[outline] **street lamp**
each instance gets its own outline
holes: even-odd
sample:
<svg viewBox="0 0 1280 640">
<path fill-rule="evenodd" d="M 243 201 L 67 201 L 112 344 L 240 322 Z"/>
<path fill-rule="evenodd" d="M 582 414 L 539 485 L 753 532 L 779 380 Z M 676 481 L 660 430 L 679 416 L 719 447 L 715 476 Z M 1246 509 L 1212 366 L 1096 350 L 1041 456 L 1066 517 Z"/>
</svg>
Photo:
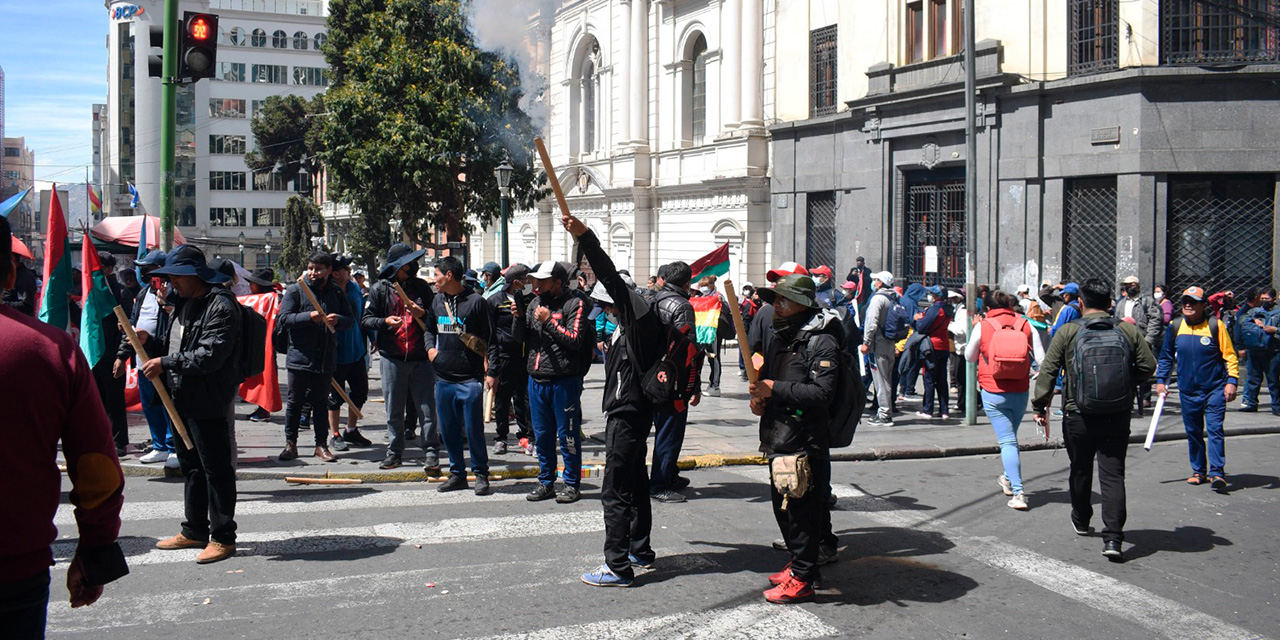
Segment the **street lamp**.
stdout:
<svg viewBox="0 0 1280 640">
<path fill-rule="evenodd" d="M 323 247 L 324 240 L 320 235 L 320 218 L 317 216 L 313 216 L 310 221 L 310 227 L 312 236 L 310 240 L 314 250 L 319 250 L 322 245 Z"/>
<path fill-rule="evenodd" d="M 271 241 L 273 237 L 272 229 L 267 229 L 264 235 L 265 240 L 264 249 L 266 253 L 266 267 L 271 267 Z"/>
<path fill-rule="evenodd" d="M 240 257 L 240 262 L 241 266 L 244 266 L 244 261 L 245 241 L 246 239 L 245 234 L 242 230 L 238 236 L 239 247 Z"/>
<path fill-rule="evenodd" d="M 501 240 L 501 263 L 504 268 L 510 264 L 509 251 L 509 228 L 508 219 L 509 215 L 510 181 L 514 169 L 505 158 L 503 163 L 495 168 L 494 172 L 500 192 Z"/>
</svg>

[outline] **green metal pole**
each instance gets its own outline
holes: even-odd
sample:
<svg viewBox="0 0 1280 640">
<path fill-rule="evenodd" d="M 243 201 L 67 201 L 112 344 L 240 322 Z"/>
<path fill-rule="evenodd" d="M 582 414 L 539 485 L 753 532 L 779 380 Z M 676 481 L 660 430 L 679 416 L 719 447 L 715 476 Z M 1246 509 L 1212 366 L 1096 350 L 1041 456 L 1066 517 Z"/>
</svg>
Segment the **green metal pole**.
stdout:
<svg viewBox="0 0 1280 640">
<path fill-rule="evenodd" d="M 975 42 L 975 5 L 977 0 L 969 0 L 963 3 L 963 28 L 964 48 L 963 65 L 965 70 L 964 93 L 966 155 L 965 162 L 966 211 L 966 288 L 967 330 L 971 336 L 977 313 L 976 241 L 977 191 L 976 93 Z M 975 425 L 977 421 L 977 363 L 965 362 L 965 425 Z"/>
<path fill-rule="evenodd" d="M 164 15 L 164 42 L 163 51 L 160 138 L 160 168 L 163 180 L 160 217 L 161 227 L 161 248 L 166 251 L 172 250 L 174 239 L 174 206 L 176 151 L 176 96 L 178 84 L 178 0 L 165 0 Z"/>
<path fill-rule="evenodd" d="M 500 214 L 502 219 L 501 236 L 501 266 L 504 270 L 510 264 L 509 251 L 509 198 L 504 192 L 500 199 Z"/>
</svg>

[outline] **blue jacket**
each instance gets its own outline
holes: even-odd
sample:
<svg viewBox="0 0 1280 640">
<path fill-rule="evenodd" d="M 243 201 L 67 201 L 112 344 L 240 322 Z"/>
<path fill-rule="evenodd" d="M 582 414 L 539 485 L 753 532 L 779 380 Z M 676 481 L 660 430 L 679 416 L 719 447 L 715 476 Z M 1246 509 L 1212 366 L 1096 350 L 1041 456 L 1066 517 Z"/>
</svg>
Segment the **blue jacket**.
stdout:
<svg viewBox="0 0 1280 640">
<path fill-rule="evenodd" d="M 1219 389 L 1226 384 L 1238 384 L 1238 361 L 1226 322 L 1216 321 L 1217 337 L 1211 336 L 1208 319 L 1197 325 L 1192 325 L 1184 319 L 1174 321 L 1166 332 L 1163 346 L 1160 353 L 1156 375 L 1157 382 L 1167 384 L 1176 362 L 1180 392 L 1187 394 L 1198 395 Z"/>
<path fill-rule="evenodd" d="M 337 333 L 338 344 L 337 359 L 338 364 L 348 364 L 363 359 L 366 352 L 365 340 L 362 328 L 357 323 L 346 329 L 340 329 Z M 348 281 L 345 290 L 354 318 L 360 318 L 363 314 L 365 307 L 365 301 L 358 284 L 353 281 Z"/>
<path fill-rule="evenodd" d="M 1063 326 L 1081 317 L 1077 302 L 1074 301 L 1063 306 L 1049 331 L 1051 337 Z"/>
</svg>

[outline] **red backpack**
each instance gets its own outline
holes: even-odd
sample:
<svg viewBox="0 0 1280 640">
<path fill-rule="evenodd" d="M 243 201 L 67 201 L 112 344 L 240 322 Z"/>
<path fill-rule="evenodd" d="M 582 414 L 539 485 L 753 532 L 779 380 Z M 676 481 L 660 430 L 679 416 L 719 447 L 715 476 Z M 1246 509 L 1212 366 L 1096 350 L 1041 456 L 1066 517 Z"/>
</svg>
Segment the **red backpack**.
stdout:
<svg viewBox="0 0 1280 640">
<path fill-rule="evenodd" d="M 984 321 L 994 330 L 982 353 L 992 377 L 996 380 L 1028 380 L 1031 366 L 1031 357 L 1028 345 L 1028 335 L 1025 331 L 1028 323 L 1024 317 L 1018 317 L 1012 325 L 998 325 L 993 318 Z"/>
</svg>

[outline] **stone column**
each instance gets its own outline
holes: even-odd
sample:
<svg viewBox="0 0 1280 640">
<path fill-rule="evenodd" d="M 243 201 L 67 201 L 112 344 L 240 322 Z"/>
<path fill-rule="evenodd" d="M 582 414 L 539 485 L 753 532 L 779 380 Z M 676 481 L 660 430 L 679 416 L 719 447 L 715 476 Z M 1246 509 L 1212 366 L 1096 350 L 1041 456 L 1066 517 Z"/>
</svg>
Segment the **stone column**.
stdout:
<svg viewBox="0 0 1280 640">
<path fill-rule="evenodd" d="M 742 45 L 742 0 L 723 0 L 721 22 L 721 54 L 719 58 L 721 67 L 720 93 L 722 129 L 727 131 L 737 127 L 741 117 L 741 107 Z"/>
<path fill-rule="evenodd" d="M 618 119 L 617 134 L 611 142 L 614 147 L 628 145 L 633 138 L 631 133 L 632 71 L 632 33 L 629 22 L 634 19 L 631 0 L 622 0 L 621 5 L 624 18 L 624 28 L 620 30 L 622 42 L 612 52 L 615 56 L 614 65 L 618 71 L 611 76 L 618 78 L 616 102 L 618 109 Z"/>
<path fill-rule="evenodd" d="M 741 117 L 740 128 L 760 128 L 764 126 L 762 81 L 763 71 L 763 0 L 740 0 L 742 4 L 742 35 Z"/>
<path fill-rule="evenodd" d="M 630 110 L 630 139 L 637 146 L 648 147 L 648 132 L 647 119 L 649 99 L 648 88 L 648 67 L 647 62 L 648 40 L 647 34 L 648 0 L 631 0 L 630 33 L 630 94 L 625 102 L 632 102 Z"/>
</svg>

